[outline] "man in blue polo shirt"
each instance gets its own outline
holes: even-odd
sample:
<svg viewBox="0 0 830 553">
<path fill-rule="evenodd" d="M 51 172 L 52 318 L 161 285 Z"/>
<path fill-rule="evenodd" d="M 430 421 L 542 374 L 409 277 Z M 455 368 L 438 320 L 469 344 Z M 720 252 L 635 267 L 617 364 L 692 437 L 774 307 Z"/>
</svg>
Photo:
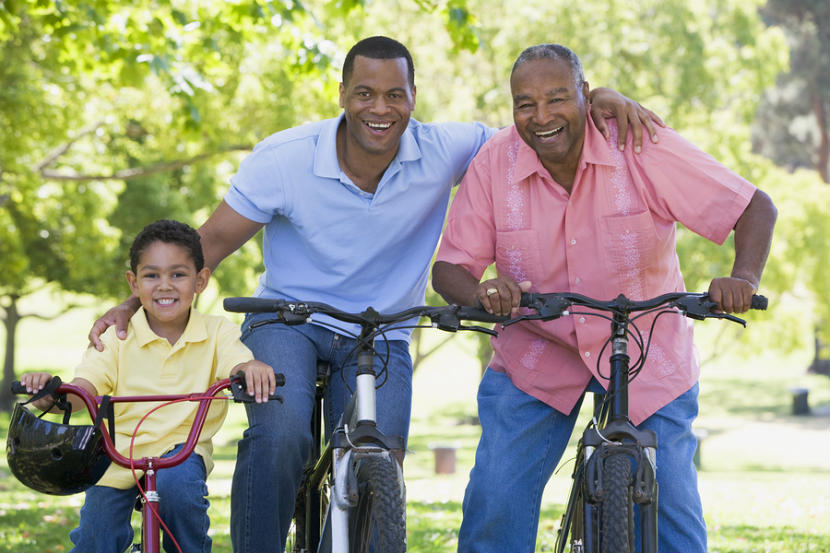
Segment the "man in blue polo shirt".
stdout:
<svg viewBox="0 0 830 553">
<path fill-rule="evenodd" d="M 325 302 L 346 311 L 361 311 L 370 306 L 381 312 L 399 311 L 423 303 L 430 261 L 440 234 L 452 186 L 458 182 L 477 151 L 495 130 L 476 123 L 425 124 L 409 118 L 416 103 L 412 57 L 403 45 L 386 37 L 371 37 L 356 44 L 345 58 L 340 94 L 341 117 L 282 131 L 260 142 L 240 166 L 223 201 L 200 229 L 206 264 L 213 269 L 264 226 L 264 265 L 256 296 Z M 326 319 L 322 325 L 252 325 L 266 315 L 249 315 L 242 326 L 243 340 L 257 358 L 286 374 L 283 404 L 272 402 L 248 406 L 249 427 L 240 442 L 232 489 L 231 530 L 234 551 L 282 551 L 294 509 L 294 499 L 312 441 L 308 430 L 313 404 L 317 359 L 329 360 L 333 373 L 344 371 L 330 380 L 328 416 L 336 423 L 348 393 L 344 381 L 354 388 L 355 359 L 348 356 L 355 344 L 349 325 Z M 377 392 L 379 431 L 391 436 L 408 434 L 411 394 L 412 367 L 408 349 L 409 330 L 390 331 L 376 346 L 380 356 L 389 355 L 388 380 Z M 619 111 L 621 124 L 629 118 L 637 143 L 644 123 L 654 137 L 650 111 L 607 89 L 604 98 L 593 97 L 595 120 Z M 128 300 L 96 321 L 89 338 L 94 344 L 107 325 L 120 327 L 133 302 Z"/>
</svg>

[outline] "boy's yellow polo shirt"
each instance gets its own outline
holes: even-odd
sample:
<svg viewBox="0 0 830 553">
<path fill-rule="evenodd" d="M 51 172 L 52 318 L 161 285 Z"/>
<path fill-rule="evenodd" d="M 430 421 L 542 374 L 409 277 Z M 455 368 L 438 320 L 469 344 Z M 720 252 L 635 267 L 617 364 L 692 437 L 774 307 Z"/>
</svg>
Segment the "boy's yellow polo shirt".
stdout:
<svg viewBox="0 0 830 553">
<path fill-rule="evenodd" d="M 99 394 L 113 396 L 175 394 L 203 392 L 214 382 L 228 376 L 231 369 L 238 364 L 254 359 L 252 353 L 239 339 L 239 327 L 223 317 L 201 314 L 192 308 L 186 329 L 174 346 L 150 330 L 143 307 L 131 318 L 125 341 L 116 338 L 114 327 L 110 327 L 102 336 L 105 351 L 101 352 L 90 346 L 74 374 L 91 382 Z M 180 402 L 160 408 L 142 422 L 133 445 L 133 458 L 162 455 L 186 440 L 198 406 L 197 402 Z M 116 443 L 117 450 L 128 458 L 132 433 L 142 417 L 161 402 L 114 404 Z M 219 399 L 213 402 L 195 450 L 203 458 L 208 475 L 213 468 L 211 439 L 221 426 L 227 411 L 227 401 Z M 126 489 L 135 484 L 131 471 L 113 463 L 97 485 Z"/>
</svg>

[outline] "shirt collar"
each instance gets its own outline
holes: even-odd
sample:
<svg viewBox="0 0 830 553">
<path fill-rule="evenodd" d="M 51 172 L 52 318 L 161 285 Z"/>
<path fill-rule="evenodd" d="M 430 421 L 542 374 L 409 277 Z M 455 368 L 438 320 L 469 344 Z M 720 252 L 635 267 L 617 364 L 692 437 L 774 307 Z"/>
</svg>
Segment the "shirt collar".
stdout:
<svg viewBox="0 0 830 553">
<path fill-rule="evenodd" d="M 343 112 L 338 117 L 324 121 L 323 126 L 319 134 L 314 155 L 314 174 L 319 177 L 339 179 L 341 175 L 341 169 L 337 158 L 336 139 L 339 126 L 344 117 Z M 413 125 L 421 124 L 412 118 L 401 137 L 400 145 L 397 154 L 390 164 L 390 168 L 403 162 L 414 161 L 422 157 L 421 151 L 413 132 Z"/>
<path fill-rule="evenodd" d="M 605 165 L 613 166 L 614 162 L 609 149 L 609 143 L 601 133 L 596 128 L 590 114 L 586 114 L 587 121 L 585 129 L 585 136 L 579 166 L 583 167 L 588 164 Z M 534 173 L 538 173 L 549 178 L 549 174 L 539 159 L 536 153 L 521 137 L 513 124 L 511 132 L 518 144 L 515 178 L 518 181 L 525 179 Z"/>
<path fill-rule="evenodd" d="M 201 342 L 207 339 L 208 335 L 204 317 L 200 312 L 191 307 L 190 314 L 187 325 L 182 335 L 175 345 L 184 344 L 190 342 Z M 143 347 L 152 342 L 158 340 L 166 340 L 155 334 L 149 326 L 144 309 L 141 307 L 132 317 L 130 321 L 132 327 L 139 347 Z"/>
</svg>

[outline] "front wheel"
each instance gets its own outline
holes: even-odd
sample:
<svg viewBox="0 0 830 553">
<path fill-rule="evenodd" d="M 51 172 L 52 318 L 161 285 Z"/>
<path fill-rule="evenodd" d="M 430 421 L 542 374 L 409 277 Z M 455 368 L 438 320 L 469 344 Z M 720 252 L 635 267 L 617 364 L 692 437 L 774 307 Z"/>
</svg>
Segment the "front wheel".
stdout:
<svg viewBox="0 0 830 553">
<path fill-rule="evenodd" d="M 368 456 L 357 460 L 356 474 L 358 491 L 357 505 L 351 510 L 349 517 L 349 531 L 350 553 L 404 553 L 406 548 L 405 498 L 401 472 L 396 460 L 390 456 Z"/>
<path fill-rule="evenodd" d="M 618 454 L 608 456 L 603 460 L 602 485 L 605 494 L 600 505 L 600 525 L 599 548 L 600 553 L 629 553 L 634 551 L 634 528 L 632 479 L 632 466 L 630 458 L 625 455 Z"/>
</svg>

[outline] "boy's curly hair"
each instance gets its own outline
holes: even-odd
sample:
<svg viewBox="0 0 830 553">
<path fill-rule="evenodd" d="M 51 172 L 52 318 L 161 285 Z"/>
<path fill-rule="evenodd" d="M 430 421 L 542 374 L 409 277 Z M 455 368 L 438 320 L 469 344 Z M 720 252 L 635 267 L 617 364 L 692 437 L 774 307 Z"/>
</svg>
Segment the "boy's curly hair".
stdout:
<svg viewBox="0 0 830 553">
<path fill-rule="evenodd" d="M 162 219 L 146 225 L 137 235 L 130 248 L 130 266 L 132 271 L 136 272 L 140 257 L 146 248 L 151 244 L 158 241 L 178 245 L 185 249 L 189 254 L 195 265 L 197 272 L 204 268 L 204 257 L 199 235 L 196 230 L 184 223 L 174 220 Z"/>
</svg>

